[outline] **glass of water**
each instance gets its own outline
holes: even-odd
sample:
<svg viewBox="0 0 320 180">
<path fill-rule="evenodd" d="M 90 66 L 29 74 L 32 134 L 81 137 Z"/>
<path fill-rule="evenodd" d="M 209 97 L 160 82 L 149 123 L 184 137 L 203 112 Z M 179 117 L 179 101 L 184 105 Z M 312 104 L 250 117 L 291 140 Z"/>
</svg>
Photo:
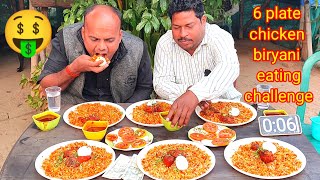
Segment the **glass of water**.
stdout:
<svg viewBox="0 0 320 180">
<path fill-rule="evenodd" d="M 260 92 L 261 94 L 265 92 L 269 92 L 270 94 L 270 88 L 271 90 L 272 86 L 267 84 L 258 84 L 257 87 L 257 92 Z M 257 102 L 258 108 L 261 109 L 268 109 L 269 107 L 269 103 L 265 102 Z"/>
<path fill-rule="evenodd" d="M 61 107 L 61 88 L 57 86 L 53 86 L 51 87 L 47 87 L 45 90 L 47 98 L 48 104 L 48 109 L 51 111 L 55 112 L 59 112 Z"/>
</svg>

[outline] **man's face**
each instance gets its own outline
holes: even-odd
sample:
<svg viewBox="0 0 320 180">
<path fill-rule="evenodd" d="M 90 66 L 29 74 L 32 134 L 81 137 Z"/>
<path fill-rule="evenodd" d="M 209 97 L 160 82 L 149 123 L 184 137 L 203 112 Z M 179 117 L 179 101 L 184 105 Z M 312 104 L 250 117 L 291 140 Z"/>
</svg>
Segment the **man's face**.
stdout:
<svg viewBox="0 0 320 180">
<path fill-rule="evenodd" d="M 110 18 L 101 17 L 103 16 L 97 17 L 88 15 L 85 21 L 84 27 L 82 29 L 82 35 L 86 49 L 90 55 L 90 56 L 97 55 L 101 55 L 110 59 L 110 61 L 117 50 L 122 37 L 122 33 L 120 27 L 120 20 L 118 19 L 113 19 L 109 17 Z"/>
<path fill-rule="evenodd" d="M 200 19 L 195 16 L 195 12 L 192 10 L 188 11 L 185 11 L 174 13 L 172 17 L 172 30 L 173 38 L 178 45 L 183 49 L 187 51 L 188 53 L 192 55 L 201 42 L 204 36 L 205 27 L 206 21 L 206 17 L 204 16 Z"/>
</svg>

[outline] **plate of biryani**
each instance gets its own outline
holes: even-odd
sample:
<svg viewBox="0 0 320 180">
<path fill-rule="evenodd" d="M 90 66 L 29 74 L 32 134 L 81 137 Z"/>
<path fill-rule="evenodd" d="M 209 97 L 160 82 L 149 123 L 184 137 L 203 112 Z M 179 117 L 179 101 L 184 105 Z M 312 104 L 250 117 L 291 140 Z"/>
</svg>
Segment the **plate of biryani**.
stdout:
<svg viewBox="0 0 320 180">
<path fill-rule="evenodd" d="M 72 107 L 65 111 L 64 115 L 63 113 L 63 118 L 66 123 L 71 126 L 80 130 L 85 123 L 85 122 L 89 120 L 94 121 L 108 121 L 108 127 L 115 125 L 125 118 L 125 110 L 120 106 L 116 104 L 108 102 L 98 101 L 94 101 L 92 102 L 88 102 L 76 105 Z"/>
<path fill-rule="evenodd" d="M 216 160 L 214 155 L 211 150 L 204 146 L 198 143 L 186 140 L 172 139 L 174 140 L 166 140 L 157 142 L 150 145 L 146 147 L 139 152 L 137 160 L 137 164 L 139 168 L 143 173 L 151 178 L 158 180 L 159 179 L 198 179 L 203 177 L 206 175 L 214 168 Z"/>
<path fill-rule="evenodd" d="M 151 99 L 153 100 L 148 100 L 140 101 L 129 106 L 126 110 L 126 115 L 129 120 L 136 124 L 149 127 L 158 127 L 163 126 L 162 121 L 160 117 L 160 112 L 169 111 L 171 107 L 172 102 L 171 101 L 156 99 Z"/>
<path fill-rule="evenodd" d="M 106 144 L 100 142 L 89 140 L 74 140 L 60 143 L 52 146 L 48 148 L 39 154 L 35 161 L 35 167 L 37 172 L 42 176 L 48 179 L 92 179 L 99 176 L 112 167 L 115 160 L 115 153 L 113 149 Z"/>
<path fill-rule="evenodd" d="M 152 143 L 153 139 L 153 135 L 148 131 L 144 129 L 140 128 L 132 127 L 122 127 L 122 128 L 114 130 L 114 131 L 108 133 L 105 138 L 105 141 L 108 145 L 114 149 L 125 151 L 138 150 L 143 148 L 148 145 Z"/>
<path fill-rule="evenodd" d="M 218 99 L 219 100 L 214 100 L 210 102 L 209 103 L 209 107 L 204 110 L 202 110 L 198 105 L 195 110 L 195 111 L 198 116 L 203 120 L 207 122 L 212 122 L 219 125 L 226 126 L 238 126 L 246 124 L 253 121 L 256 117 L 257 116 L 257 112 L 253 107 L 246 103 L 232 100 Z"/>
<path fill-rule="evenodd" d="M 288 143 L 279 140 L 268 138 L 254 137 L 252 138 L 247 138 L 238 140 L 231 143 L 226 147 L 224 152 L 224 156 L 229 165 L 238 171 L 244 174 L 255 178 L 268 179 L 278 179 L 287 178 L 298 174 L 305 168 L 306 164 L 306 158 L 300 150 L 294 146 Z"/>
<path fill-rule="evenodd" d="M 188 132 L 188 136 L 192 141 L 197 142 L 209 147 L 212 147 L 227 146 L 228 144 L 236 139 L 236 132 L 233 130 L 225 126 L 217 125 L 213 123 L 209 122 L 207 122 L 202 125 L 199 125 L 195 127 L 190 129 Z"/>
</svg>

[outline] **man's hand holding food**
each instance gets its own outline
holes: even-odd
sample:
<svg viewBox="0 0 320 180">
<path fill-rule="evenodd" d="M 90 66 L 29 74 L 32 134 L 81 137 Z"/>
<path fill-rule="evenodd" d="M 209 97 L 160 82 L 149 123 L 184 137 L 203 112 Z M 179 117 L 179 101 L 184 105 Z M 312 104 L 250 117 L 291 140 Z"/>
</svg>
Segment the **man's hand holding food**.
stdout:
<svg viewBox="0 0 320 180">
<path fill-rule="evenodd" d="M 110 62 L 110 60 L 109 59 L 99 55 L 95 55 L 92 57 L 91 57 L 87 55 L 82 55 L 77 58 L 69 65 L 70 70 L 72 70 L 74 74 L 79 74 L 83 72 L 88 72 L 93 71 L 91 72 L 99 73 L 101 72 L 109 66 Z"/>
</svg>

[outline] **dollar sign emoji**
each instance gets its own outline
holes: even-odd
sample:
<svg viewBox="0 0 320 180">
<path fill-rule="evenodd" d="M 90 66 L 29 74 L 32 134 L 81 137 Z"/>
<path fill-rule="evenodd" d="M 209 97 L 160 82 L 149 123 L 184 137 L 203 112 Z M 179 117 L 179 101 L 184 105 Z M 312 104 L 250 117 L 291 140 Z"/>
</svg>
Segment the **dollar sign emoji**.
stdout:
<svg viewBox="0 0 320 180">
<path fill-rule="evenodd" d="M 23 26 L 24 25 L 20 22 L 17 26 L 19 30 L 17 32 L 21 35 L 24 31 L 22 28 Z"/>
<path fill-rule="evenodd" d="M 28 42 L 26 45 L 26 49 L 25 53 L 29 55 L 30 55 L 31 51 L 31 46 Z"/>
<path fill-rule="evenodd" d="M 34 29 L 33 32 L 36 36 L 37 34 L 38 32 L 39 34 L 39 29 L 38 28 L 39 26 L 36 21 L 33 26 Z"/>
</svg>

